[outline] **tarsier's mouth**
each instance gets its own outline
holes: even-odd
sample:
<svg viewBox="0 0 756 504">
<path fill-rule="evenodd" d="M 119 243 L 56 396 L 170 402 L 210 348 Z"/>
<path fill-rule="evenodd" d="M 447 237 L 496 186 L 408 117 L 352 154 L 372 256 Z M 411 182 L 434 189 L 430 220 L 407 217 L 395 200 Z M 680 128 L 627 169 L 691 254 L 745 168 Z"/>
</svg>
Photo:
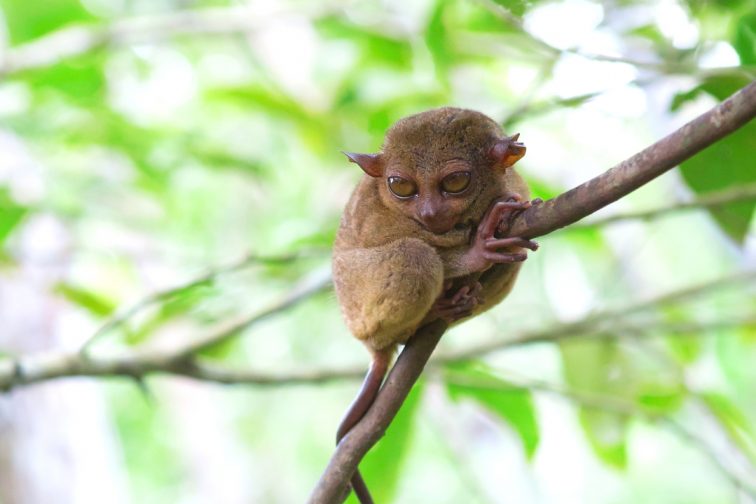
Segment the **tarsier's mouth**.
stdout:
<svg viewBox="0 0 756 504">
<path fill-rule="evenodd" d="M 431 221 L 427 222 L 420 219 L 413 219 L 417 222 L 425 229 L 430 232 L 437 235 L 441 235 L 447 233 L 456 228 L 456 224 L 449 222 L 441 222 Z"/>
<path fill-rule="evenodd" d="M 469 229 L 473 227 L 473 223 L 472 219 L 468 219 L 467 221 L 462 221 L 458 222 L 454 225 L 454 229 L 460 231 Z"/>
</svg>

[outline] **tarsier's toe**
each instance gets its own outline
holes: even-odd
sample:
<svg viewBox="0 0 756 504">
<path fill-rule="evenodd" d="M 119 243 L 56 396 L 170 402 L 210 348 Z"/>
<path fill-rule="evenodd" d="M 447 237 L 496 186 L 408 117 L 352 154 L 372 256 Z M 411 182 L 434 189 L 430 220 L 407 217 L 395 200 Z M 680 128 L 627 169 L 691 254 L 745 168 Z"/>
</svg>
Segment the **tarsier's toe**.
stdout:
<svg viewBox="0 0 756 504">
<path fill-rule="evenodd" d="M 438 317 L 443 319 L 450 323 L 460 319 L 471 315 L 475 307 L 483 303 L 482 295 L 482 286 L 478 281 L 472 284 L 463 286 L 454 292 L 448 292 L 435 303 L 434 310 Z"/>
<path fill-rule="evenodd" d="M 543 200 L 539 198 L 532 200 L 523 200 L 519 194 L 512 194 L 507 199 L 507 205 L 501 215 L 496 231 L 496 236 L 505 236 L 509 230 L 515 217 L 525 210 L 535 205 L 541 204 Z"/>
</svg>

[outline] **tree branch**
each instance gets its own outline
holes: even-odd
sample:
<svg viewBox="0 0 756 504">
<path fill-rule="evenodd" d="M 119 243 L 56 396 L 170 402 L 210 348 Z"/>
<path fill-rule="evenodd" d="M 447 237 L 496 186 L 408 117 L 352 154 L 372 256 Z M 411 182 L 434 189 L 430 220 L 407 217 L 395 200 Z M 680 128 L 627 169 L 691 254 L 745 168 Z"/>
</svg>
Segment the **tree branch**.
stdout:
<svg viewBox="0 0 756 504">
<path fill-rule="evenodd" d="M 666 137 L 598 176 L 553 199 L 522 212 L 514 222 L 509 235 L 530 238 L 538 237 L 575 222 L 624 196 L 747 123 L 756 116 L 756 80 L 715 107 Z M 438 322 L 420 329 L 404 348 L 372 407 L 363 418 L 338 445 L 329 463 L 309 499 L 310 504 L 330 504 L 343 500 L 348 482 L 362 457 L 382 436 L 418 377 L 446 328 L 445 324 Z"/>
</svg>

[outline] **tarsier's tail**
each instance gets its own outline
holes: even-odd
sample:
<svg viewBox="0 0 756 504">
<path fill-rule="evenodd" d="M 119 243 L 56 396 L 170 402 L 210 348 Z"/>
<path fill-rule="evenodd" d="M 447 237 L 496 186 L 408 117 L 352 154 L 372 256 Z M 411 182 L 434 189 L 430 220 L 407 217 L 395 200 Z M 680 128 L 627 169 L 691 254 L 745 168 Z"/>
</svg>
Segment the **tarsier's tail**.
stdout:
<svg viewBox="0 0 756 504">
<path fill-rule="evenodd" d="M 360 503 L 361 504 L 375 504 L 370 493 L 359 471 L 360 470 L 356 470 L 350 482 L 353 489 Z"/>
<path fill-rule="evenodd" d="M 348 409 L 338 428 L 336 439 L 337 445 L 342 439 L 363 417 L 375 400 L 388 369 L 393 355 L 393 348 L 379 352 L 375 352 L 369 369 L 358 394 Z M 351 480 L 352 487 L 361 504 L 373 504 L 373 500 L 360 472 L 356 470 Z"/>
</svg>

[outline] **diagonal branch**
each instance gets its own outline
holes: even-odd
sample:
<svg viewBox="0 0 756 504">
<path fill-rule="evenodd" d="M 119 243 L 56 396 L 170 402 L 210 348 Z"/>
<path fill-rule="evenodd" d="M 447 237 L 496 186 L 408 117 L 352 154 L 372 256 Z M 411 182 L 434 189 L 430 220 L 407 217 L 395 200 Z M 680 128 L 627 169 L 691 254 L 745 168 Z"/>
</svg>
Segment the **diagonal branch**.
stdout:
<svg viewBox="0 0 756 504">
<path fill-rule="evenodd" d="M 84 354 L 88 353 L 91 346 L 103 336 L 125 325 L 128 321 L 148 307 L 165 302 L 191 289 L 214 282 L 220 276 L 246 268 L 255 264 L 283 264 L 292 262 L 296 260 L 310 256 L 312 252 L 306 252 L 279 256 L 268 256 L 248 253 L 236 261 L 212 269 L 201 275 L 176 286 L 161 290 L 144 297 L 126 309 L 117 313 L 107 320 L 83 344 L 80 351 Z"/>
<path fill-rule="evenodd" d="M 600 175 L 553 199 L 528 209 L 518 216 L 510 231 L 510 235 L 531 238 L 538 237 L 575 222 L 624 196 L 747 123 L 756 116 L 756 80 L 715 107 L 664 138 Z M 371 409 L 340 443 L 309 499 L 310 504 L 331 504 L 343 500 L 348 482 L 364 454 L 380 439 L 419 376 L 446 328 L 445 324 L 437 322 L 420 329 L 404 348 Z"/>
</svg>

